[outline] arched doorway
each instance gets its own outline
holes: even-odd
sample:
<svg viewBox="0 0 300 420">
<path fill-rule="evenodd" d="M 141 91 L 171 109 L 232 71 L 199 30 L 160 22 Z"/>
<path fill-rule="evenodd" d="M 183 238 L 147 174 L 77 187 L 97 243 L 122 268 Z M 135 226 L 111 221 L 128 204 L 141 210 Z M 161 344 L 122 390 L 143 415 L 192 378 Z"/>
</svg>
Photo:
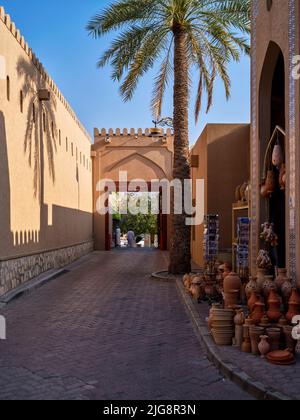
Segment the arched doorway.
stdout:
<svg viewBox="0 0 300 420">
<path fill-rule="evenodd" d="M 286 116 L 285 79 L 285 65 L 283 53 L 279 46 L 272 41 L 269 45 L 264 64 L 260 83 L 259 98 L 259 134 L 260 156 L 261 158 L 260 165 L 265 174 L 267 169 L 272 169 L 275 174 L 276 187 L 270 197 L 261 199 L 261 206 L 260 213 L 261 217 L 260 222 L 263 223 L 267 221 L 274 224 L 274 229 L 277 234 L 279 239 L 277 248 L 271 250 L 271 256 L 273 265 L 281 268 L 286 267 L 286 197 L 285 190 L 280 189 L 279 180 L 279 168 L 272 165 L 266 157 L 270 139 L 276 127 L 280 127 L 284 132 L 286 125 Z M 283 151 L 286 151 L 285 137 L 279 133 L 276 137 L 276 141 L 280 144 Z M 271 166 L 265 167 L 266 163 Z"/>
</svg>

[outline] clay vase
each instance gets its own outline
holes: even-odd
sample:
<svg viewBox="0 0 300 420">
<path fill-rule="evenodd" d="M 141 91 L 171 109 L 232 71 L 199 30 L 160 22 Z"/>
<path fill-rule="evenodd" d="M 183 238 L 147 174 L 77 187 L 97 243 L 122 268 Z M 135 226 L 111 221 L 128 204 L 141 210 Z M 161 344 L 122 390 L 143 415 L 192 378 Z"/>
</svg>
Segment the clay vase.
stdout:
<svg viewBox="0 0 300 420">
<path fill-rule="evenodd" d="M 266 181 L 265 184 L 266 188 L 266 192 L 269 196 L 273 194 L 276 188 L 276 179 L 275 174 L 273 170 L 269 170 L 267 173 Z"/>
<path fill-rule="evenodd" d="M 245 292 L 247 300 L 249 300 L 253 292 L 257 292 L 258 291 L 257 282 L 255 278 L 250 277 L 249 281 L 245 287 Z"/>
<path fill-rule="evenodd" d="M 288 312 L 286 316 L 286 319 L 291 323 L 294 317 L 295 316 L 300 314 L 300 297 L 298 293 L 297 289 L 294 288 L 292 292 L 292 294 L 289 300 L 289 308 Z"/>
<path fill-rule="evenodd" d="M 244 337 L 243 343 L 242 344 L 241 351 L 245 353 L 251 353 L 251 346 L 250 337 Z"/>
<path fill-rule="evenodd" d="M 267 330 L 267 334 L 269 338 L 270 350 L 271 352 L 279 350 L 280 345 L 281 331 L 279 328 L 268 328 Z"/>
<path fill-rule="evenodd" d="M 280 171 L 279 178 L 279 182 L 280 188 L 283 192 L 285 190 L 286 186 L 286 168 L 285 164 L 282 164 Z"/>
<path fill-rule="evenodd" d="M 252 354 L 257 355 L 259 355 L 259 350 L 258 345 L 260 341 L 260 336 L 263 335 L 264 331 L 263 328 L 254 326 L 251 326 L 249 330 L 251 345 L 251 350 Z"/>
<path fill-rule="evenodd" d="M 268 301 L 268 305 L 269 309 L 267 313 L 268 319 L 272 322 L 277 323 L 281 317 L 281 313 L 280 309 L 281 305 L 281 301 L 278 295 L 275 290 L 271 290 L 270 293 Z"/>
<path fill-rule="evenodd" d="M 291 326 L 287 326 L 287 325 L 283 327 L 283 332 L 285 340 L 285 346 L 293 353 L 295 352 L 296 342 L 292 335 L 293 327 Z"/>
<path fill-rule="evenodd" d="M 233 290 L 238 290 L 240 291 L 242 283 L 240 278 L 237 273 L 232 272 L 224 278 L 224 292 L 227 293 Z"/>
<path fill-rule="evenodd" d="M 292 283 L 290 279 L 287 279 L 283 284 L 282 286 L 281 291 L 283 298 L 283 302 L 287 305 L 292 294 L 293 288 L 293 287 Z"/>
<path fill-rule="evenodd" d="M 257 291 L 260 293 L 262 293 L 263 289 L 263 285 L 265 280 L 265 276 L 269 275 L 268 274 L 268 270 L 259 268 L 257 270 L 257 277 L 256 281 Z"/>
<path fill-rule="evenodd" d="M 249 299 L 247 304 L 250 311 L 250 313 L 252 313 L 254 305 L 261 300 L 260 299 L 260 298 L 257 292 L 255 291 L 253 291 Z"/>
<path fill-rule="evenodd" d="M 265 312 L 265 304 L 261 302 L 257 302 L 253 305 L 253 309 L 252 312 L 250 316 L 253 321 L 254 321 L 255 325 L 258 325 L 263 317 Z"/>
<path fill-rule="evenodd" d="M 235 325 L 243 326 L 245 319 L 245 315 L 243 309 L 238 309 L 237 311 L 236 309 L 236 314 L 234 318 L 234 321 Z"/>
<path fill-rule="evenodd" d="M 270 351 L 270 345 L 268 341 L 268 336 L 264 335 L 263 335 L 261 336 L 260 337 L 261 341 L 260 342 L 258 345 L 258 349 L 260 353 L 262 358 L 265 358 L 266 356 Z"/>
<path fill-rule="evenodd" d="M 287 275 L 287 269 L 283 268 L 278 268 L 278 274 L 275 280 L 275 284 L 277 288 L 278 291 L 281 291 L 283 284 L 288 280 Z"/>
<path fill-rule="evenodd" d="M 268 300 L 271 290 L 276 290 L 276 286 L 274 280 L 273 281 L 273 276 L 265 276 L 265 280 L 263 284 L 263 294 L 266 300 L 267 298 Z"/>
<path fill-rule="evenodd" d="M 274 147 L 272 155 L 272 163 L 275 167 L 279 167 L 283 164 L 284 158 L 282 149 L 280 145 L 281 144 L 276 144 Z"/>
</svg>

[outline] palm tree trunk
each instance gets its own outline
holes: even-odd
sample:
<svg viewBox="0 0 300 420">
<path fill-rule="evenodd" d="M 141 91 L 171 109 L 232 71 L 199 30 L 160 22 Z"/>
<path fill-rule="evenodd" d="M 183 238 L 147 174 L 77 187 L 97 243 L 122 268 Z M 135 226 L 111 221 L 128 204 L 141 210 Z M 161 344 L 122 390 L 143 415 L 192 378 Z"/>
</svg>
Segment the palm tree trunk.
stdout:
<svg viewBox="0 0 300 420">
<path fill-rule="evenodd" d="M 181 180 L 184 189 L 184 179 L 190 179 L 189 146 L 188 121 L 189 85 L 187 52 L 186 47 L 186 34 L 184 28 L 177 24 L 173 29 L 174 37 L 174 159 L 173 178 Z M 187 216 L 183 210 L 182 214 L 174 214 L 174 196 L 172 193 L 172 204 L 171 208 L 172 230 L 169 272 L 173 274 L 189 273 L 191 270 L 191 228 L 185 224 Z M 181 202 L 184 204 L 184 195 Z"/>
</svg>

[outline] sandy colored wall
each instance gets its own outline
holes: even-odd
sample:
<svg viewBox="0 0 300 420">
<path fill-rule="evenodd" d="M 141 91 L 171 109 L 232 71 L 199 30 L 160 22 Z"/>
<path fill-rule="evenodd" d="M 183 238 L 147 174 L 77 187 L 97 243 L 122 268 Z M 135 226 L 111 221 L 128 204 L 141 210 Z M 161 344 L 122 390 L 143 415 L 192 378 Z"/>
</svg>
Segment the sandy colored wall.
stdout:
<svg viewBox="0 0 300 420">
<path fill-rule="evenodd" d="M 205 179 L 205 214 L 219 214 L 220 218 L 220 253 L 222 254 L 230 252 L 232 244 L 232 205 L 235 201 L 235 190 L 237 186 L 249 180 L 250 176 L 250 151 L 249 147 L 250 131 L 250 124 L 208 124 L 196 144 L 192 150 L 192 154 L 199 156 L 199 168 L 192 168 L 192 174 L 193 180 L 198 179 Z M 195 227 L 195 235 L 192 241 L 192 252 L 193 260 L 202 267 L 203 263 L 203 225 Z"/>
<path fill-rule="evenodd" d="M 256 273 L 256 259 L 259 246 L 259 226 L 263 217 L 261 213 L 262 205 L 259 193 L 259 185 L 262 174 L 262 161 L 263 157 L 260 151 L 260 142 L 264 142 L 270 138 L 270 108 L 264 103 L 265 97 L 259 93 L 264 74 L 271 75 L 273 70 L 272 60 L 266 61 L 271 43 L 280 48 L 284 56 L 285 68 L 285 114 L 287 139 L 289 139 L 286 146 L 286 159 L 288 178 L 286 193 L 286 241 L 287 245 L 286 252 L 287 268 L 294 272 L 295 279 L 300 277 L 300 261 L 298 257 L 300 250 L 300 217 L 299 213 L 300 203 L 300 169 L 298 156 L 300 151 L 299 124 L 299 80 L 295 81 L 293 95 L 290 94 L 291 78 L 290 64 L 293 56 L 300 54 L 299 41 L 300 1 L 280 0 L 273 0 L 272 8 L 269 12 L 264 1 L 253 1 L 252 4 L 256 19 L 253 26 L 252 71 L 252 122 L 251 145 L 251 171 L 253 198 L 253 205 L 251 210 L 252 222 L 252 273 Z M 295 148 L 292 153 L 295 160 L 295 191 L 296 231 L 291 233 L 290 229 L 295 223 L 290 218 L 290 198 L 290 176 L 291 138 L 294 130 L 292 126 L 295 122 Z M 296 236 L 296 246 L 289 247 L 294 236 Z M 295 109 L 294 113 L 291 107 L 291 100 Z M 291 14 L 290 6 L 295 7 Z"/>
<path fill-rule="evenodd" d="M 149 130 L 125 130 L 121 132 L 119 129 L 112 131 L 108 131 L 95 129 L 95 136 L 93 148 L 93 163 L 94 169 L 93 174 L 94 178 L 93 182 L 94 186 L 94 224 L 95 248 L 101 250 L 105 249 L 105 217 L 98 214 L 97 209 L 97 201 L 102 191 L 97 191 L 97 185 L 99 180 L 110 179 L 114 181 L 119 181 L 119 171 L 127 171 L 128 181 L 129 182 L 135 179 L 142 179 L 148 183 L 155 179 L 172 179 L 173 161 L 173 137 L 169 129 L 165 139 L 149 137 Z M 108 133 L 111 141 L 110 143 L 104 142 Z M 168 222 L 168 237 L 170 237 L 170 225 Z"/>
<path fill-rule="evenodd" d="M 0 213 L 0 259 L 4 260 L 13 257 L 41 252 L 46 250 L 72 246 L 92 240 L 92 167 L 90 154 L 91 140 L 66 101 L 27 45 L 4 10 L 0 7 L 0 54 L 2 65 L 0 76 L 0 182 L 1 190 Z M 42 102 L 38 100 L 37 90 L 43 88 L 50 89 L 51 97 L 49 102 Z M 9 101 L 7 97 L 7 75 L 9 79 L 10 89 Z M 23 108 L 21 111 L 20 96 L 21 90 L 23 95 Z M 42 113 L 46 114 L 45 127 L 42 123 Z M 33 125 L 33 102 L 35 107 L 35 122 Z"/>
</svg>

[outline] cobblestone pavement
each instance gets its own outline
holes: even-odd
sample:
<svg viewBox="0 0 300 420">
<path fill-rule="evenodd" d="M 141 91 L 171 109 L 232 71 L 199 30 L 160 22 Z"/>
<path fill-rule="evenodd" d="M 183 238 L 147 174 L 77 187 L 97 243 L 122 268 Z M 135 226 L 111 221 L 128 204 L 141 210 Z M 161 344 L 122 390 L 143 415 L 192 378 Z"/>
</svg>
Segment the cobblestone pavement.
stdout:
<svg viewBox="0 0 300 420">
<path fill-rule="evenodd" d="M 196 337 L 174 283 L 159 282 L 150 278 L 149 273 L 166 267 L 166 254 L 156 251 L 130 250 L 107 253 L 94 253 L 71 265 L 68 273 L 37 290 L 13 302 L 0 311 L 6 318 L 8 339 L 0 342 L 0 399 L 122 399 L 186 400 L 217 399 L 250 399 L 250 396 L 222 377 L 206 357 Z"/>
</svg>

